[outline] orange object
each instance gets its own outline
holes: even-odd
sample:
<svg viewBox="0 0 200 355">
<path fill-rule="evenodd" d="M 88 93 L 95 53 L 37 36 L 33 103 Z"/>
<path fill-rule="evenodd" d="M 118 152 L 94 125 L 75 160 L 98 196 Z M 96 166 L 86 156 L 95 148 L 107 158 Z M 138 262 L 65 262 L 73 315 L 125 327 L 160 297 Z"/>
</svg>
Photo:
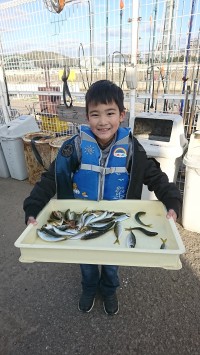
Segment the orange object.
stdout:
<svg viewBox="0 0 200 355">
<path fill-rule="evenodd" d="M 124 1 L 122 0 L 120 0 L 120 9 L 122 10 L 124 7 Z"/>
<path fill-rule="evenodd" d="M 59 8 L 57 12 L 58 13 L 60 13 L 63 9 L 65 5 L 65 0 L 59 0 Z"/>
</svg>

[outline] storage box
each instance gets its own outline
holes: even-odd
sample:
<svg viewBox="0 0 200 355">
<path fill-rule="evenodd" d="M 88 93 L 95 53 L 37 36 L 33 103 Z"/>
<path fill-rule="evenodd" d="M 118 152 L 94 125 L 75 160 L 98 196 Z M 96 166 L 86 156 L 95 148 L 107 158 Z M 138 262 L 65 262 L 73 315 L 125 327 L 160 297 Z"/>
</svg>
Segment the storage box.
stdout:
<svg viewBox="0 0 200 355">
<path fill-rule="evenodd" d="M 177 177 L 181 162 L 182 162 L 182 157 L 188 145 L 188 142 L 185 136 L 182 116 L 173 114 L 159 113 L 152 113 L 144 112 L 137 115 L 134 121 L 134 135 L 139 141 L 145 149 L 148 156 L 156 159 L 160 164 L 162 171 L 166 173 L 170 182 L 176 182 Z M 142 195 L 142 199 L 156 199 L 154 192 L 150 192 L 144 184 Z"/>
<path fill-rule="evenodd" d="M 25 262 L 42 262 L 81 263 L 96 264 L 150 267 L 159 267 L 167 269 L 181 269 L 180 254 L 185 253 L 185 249 L 173 219 L 166 219 L 166 210 L 163 204 L 159 201 L 122 200 L 112 201 L 104 201 L 60 200 L 52 199 L 37 217 L 38 225 L 29 225 L 17 240 L 14 245 L 20 249 L 21 253 L 20 261 Z M 91 240 L 66 240 L 58 242 L 46 242 L 40 239 L 37 235 L 37 229 L 47 222 L 52 211 L 55 210 L 66 211 L 69 207 L 71 211 L 80 212 L 86 209 L 88 210 L 106 210 L 118 212 L 122 211 L 131 214 L 130 218 L 122 222 L 123 224 L 123 233 L 120 239 L 120 245 L 114 243 L 116 239 L 113 229 L 102 236 Z M 138 231 L 134 231 L 136 238 L 136 244 L 135 248 L 127 248 L 127 236 L 129 232 L 124 228 L 139 226 L 134 217 L 138 211 L 145 211 L 146 213 L 142 220 L 152 224 L 152 228 L 145 228 L 158 232 L 158 236 L 149 237 Z M 168 249 L 160 249 L 162 242 L 160 238 L 167 239 L 166 245 Z"/>
<path fill-rule="evenodd" d="M 15 179 L 22 180 L 26 179 L 28 175 L 26 165 L 23 146 L 23 142 L 21 137 L 28 132 L 32 132 L 39 131 L 39 128 L 36 122 L 34 117 L 30 115 L 22 115 L 7 124 L 3 125 L 0 129 L 0 136 L 2 148 L 11 177 Z"/>
</svg>

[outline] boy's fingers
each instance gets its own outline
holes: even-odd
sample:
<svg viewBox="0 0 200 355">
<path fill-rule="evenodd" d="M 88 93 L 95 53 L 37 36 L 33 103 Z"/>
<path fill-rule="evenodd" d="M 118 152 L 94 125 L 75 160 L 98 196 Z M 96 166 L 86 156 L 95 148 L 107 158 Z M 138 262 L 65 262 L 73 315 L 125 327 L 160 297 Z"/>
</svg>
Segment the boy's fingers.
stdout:
<svg viewBox="0 0 200 355">
<path fill-rule="evenodd" d="M 176 212 L 172 209 L 170 209 L 167 213 L 166 217 L 169 218 L 173 218 L 176 223 L 177 216 Z"/>
<path fill-rule="evenodd" d="M 35 218 L 33 217 L 29 217 L 27 223 L 28 226 L 30 224 L 37 225 L 37 222 Z"/>
</svg>

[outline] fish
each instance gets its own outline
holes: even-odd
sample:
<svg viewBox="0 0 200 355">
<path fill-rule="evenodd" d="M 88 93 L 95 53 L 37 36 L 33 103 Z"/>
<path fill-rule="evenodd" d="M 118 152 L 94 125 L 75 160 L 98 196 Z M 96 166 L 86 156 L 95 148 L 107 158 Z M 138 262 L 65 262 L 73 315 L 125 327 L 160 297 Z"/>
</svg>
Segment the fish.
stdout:
<svg viewBox="0 0 200 355">
<path fill-rule="evenodd" d="M 136 238 L 133 232 L 131 230 L 130 232 L 127 236 L 127 247 L 130 248 L 135 248 L 136 242 Z"/>
<path fill-rule="evenodd" d="M 114 228 L 114 232 L 116 237 L 116 239 L 114 243 L 115 245 L 116 243 L 120 245 L 120 243 L 119 238 L 121 237 L 123 230 L 122 225 L 120 221 L 117 221 L 115 224 Z"/>
<path fill-rule="evenodd" d="M 166 249 L 166 247 L 167 237 L 166 239 L 160 238 L 162 242 L 161 247 L 160 245 L 160 249 Z"/>
<path fill-rule="evenodd" d="M 82 239 L 80 240 L 88 240 L 96 238 L 103 235 L 107 232 L 107 230 L 105 231 L 95 231 L 94 233 L 94 230 L 90 230 L 91 233 L 86 234 L 80 238 Z"/>
<path fill-rule="evenodd" d="M 54 226 L 53 225 L 53 230 L 59 235 L 64 235 L 62 236 L 67 235 L 65 236 L 70 235 L 68 236 L 73 235 L 77 234 L 77 230 L 75 229 L 69 229 L 69 228 L 64 230 L 60 230 L 60 229 Z"/>
<path fill-rule="evenodd" d="M 146 215 L 146 212 L 140 211 L 135 214 L 135 219 L 137 222 L 139 224 L 143 226 L 150 227 L 152 227 L 152 224 L 146 224 L 141 221 L 140 218 L 142 215 Z"/>
<path fill-rule="evenodd" d="M 115 222 L 120 222 L 125 220 L 131 217 L 130 216 L 130 215 L 126 213 L 123 213 L 115 217 L 114 215 Z"/>
<path fill-rule="evenodd" d="M 66 221 L 76 220 L 74 219 L 76 219 L 76 215 L 75 212 L 71 212 L 70 209 L 67 209 L 64 213 L 64 217 Z"/>
<path fill-rule="evenodd" d="M 130 230 L 128 231 L 136 230 L 140 231 L 146 235 L 152 237 L 158 235 L 158 234 L 157 232 L 149 231 L 141 227 L 134 227 L 130 228 L 126 228 L 125 230 Z"/>
<path fill-rule="evenodd" d="M 47 220 L 47 222 L 55 226 L 61 226 L 63 223 L 64 221 L 62 217 L 60 220 L 56 219 L 51 219 Z"/>
<path fill-rule="evenodd" d="M 48 242 L 56 242 L 65 240 L 65 237 L 54 237 L 49 235 L 43 231 L 42 231 L 38 229 L 37 230 L 37 234 L 39 237 L 41 239 Z"/>
<path fill-rule="evenodd" d="M 60 237 L 60 234 L 59 234 L 52 229 L 44 227 L 43 225 L 40 230 L 45 233 L 51 236 L 56 237 Z"/>
<path fill-rule="evenodd" d="M 105 217 L 106 219 L 106 217 L 108 213 L 109 212 L 105 211 L 103 212 L 97 216 L 92 219 L 93 223 L 99 221 L 103 220 Z"/>
<path fill-rule="evenodd" d="M 59 220 L 63 219 L 63 215 L 61 211 L 52 211 L 50 215 L 50 219 L 53 220 Z"/>
<path fill-rule="evenodd" d="M 98 216 L 97 215 L 93 213 L 90 214 L 89 213 L 85 219 L 84 224 L 84 226 L 86 226 L 91 223 L 94 218 Z"/>
<path fill-rule="evenodd" d="M 90 228 L 97 231 L 106 231 L 110 229 L 114 226 L 115 222 L 116 221 L 110 221 L 112 222 L 101 224 L 102 223 L 90 224 L 88 227 Z"/>
</svg>

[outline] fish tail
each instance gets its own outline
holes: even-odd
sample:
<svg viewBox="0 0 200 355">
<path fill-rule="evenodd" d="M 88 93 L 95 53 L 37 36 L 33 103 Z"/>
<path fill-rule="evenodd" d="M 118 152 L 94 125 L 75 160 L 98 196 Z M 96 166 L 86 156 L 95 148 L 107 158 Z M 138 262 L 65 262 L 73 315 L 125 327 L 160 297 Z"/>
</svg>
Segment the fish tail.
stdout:
<svg viewBox="0 0 200 355">
<path fill-rule="evenodd" d="M 120 245 L 120 243 L 118 239 L 116 239 L 116 241 L 114 243 L 115 245 L 116 243 Z"/>
</svg>

